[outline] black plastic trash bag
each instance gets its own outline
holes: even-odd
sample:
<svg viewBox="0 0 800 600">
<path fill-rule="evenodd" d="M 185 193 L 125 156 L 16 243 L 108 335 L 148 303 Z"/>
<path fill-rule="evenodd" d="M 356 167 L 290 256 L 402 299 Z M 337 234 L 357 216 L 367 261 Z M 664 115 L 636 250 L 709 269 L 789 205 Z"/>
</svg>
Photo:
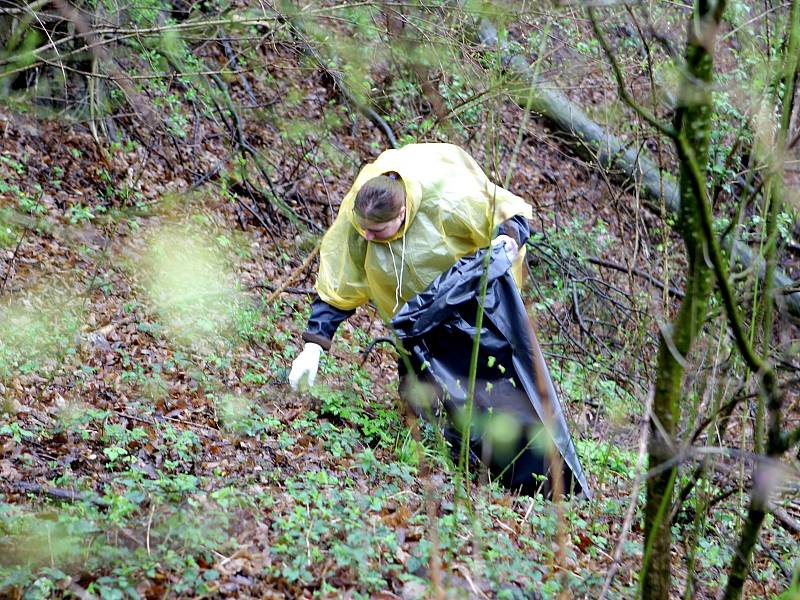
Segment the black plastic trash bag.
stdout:
<svg viewBox="0 0 800 600">
<path fill-rule="evenodd" d="M 479 351 L 470 435 L 471 459 L 480 459 L 506 487 L 530 494 L 540 491 L 549 495 L 558 476 L 561 480 L 560 490 L 589 497 L 591 493 L 582 469 L 558 398 L 518 290 L 510 272 L 511 265 L 501 245 L 492 249 Z M 444 434 L 456 452 L 461 448 L 471 353 L 486 249 L 461 260 L 405 305 L 391 321 L 417 377 L 409 376 L 404 361 L 400 360 L 400 393 L 418 415 L 427 418 L 439 416 Z"/>
</svg>

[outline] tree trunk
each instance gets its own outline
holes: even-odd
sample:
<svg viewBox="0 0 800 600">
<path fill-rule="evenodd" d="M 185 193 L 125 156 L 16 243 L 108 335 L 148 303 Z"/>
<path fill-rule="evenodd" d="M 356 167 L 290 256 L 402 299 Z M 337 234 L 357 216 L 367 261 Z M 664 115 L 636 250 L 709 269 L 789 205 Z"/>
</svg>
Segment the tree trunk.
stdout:
<svg viewBox="0 0 800 600">
<path fill-rule="evenodd" d="M 772 290 L 772 275 L 775 268 L 776 219 L 782 203 L 782 194 L 785 163 L 785 151 L 791 124 L 791 116 L 800 62 L 797 57 L 800 50 L 800 0 L 793 0 L 789 22 L 788 46 L 785 52 L 782 77 L 783 93 L 781 119 L 777 136 L 775 170 L 770 176 L 774 182 L 774 195 L 770 209 L 770 232 L 767 252 L 768 264 L 764 293 L 767 299 Z M 723 600 L 739 600 L 750 569 L 751 556 L 759 537 L 760 529 L 769 510 L 770 493 L 775 483 L 775 476 L 768 464 L 758 461 L 754 471 L 749 509 L 737 547 L 732 560 Z M 781 405 L 778 396 L 774 395 L 769 398 L 768 410 L 770 426 L 768 430 L 766 454 L 771 459 L 776 459 L 788 449 L 788 439 L 784 440 L 781 425 Z M 767 351 L 774 324 L 772 318 L 771 303 L 767 303 L 764 313 L 764 350 Z"/>
<path fill-rule="evenodd" d="M 692 187 L 692 174 L 685 159 L 680 161 L 680 194 L 679 227 L 686 246 L 689 269 L 686 293 L 679 312 L 670 329 L 662 331 L 653 408 L 649 447 L 649 469 L 655 469 L 673 459 L 678 443 L 675 439 L 680 418 L 680 395 L 686 357 L 705 320 L 708 302 L 712 289 L 712 270 L 706 258 L 706 250 L 701 225 L 702 199 L 697 197 Z M 713 73 L 713 44 L 722 10 L 713 3 L 702 1 L 696 4 L 694 23 L 690 20 L 686 52 L 686 74 L 681 83 L 679 105 L 675 117 L 675 129 L 693 150 L 696 163 L 704 171 L 707 164 L 712 108 L 711 85 Z M 670 515 L 672 494 L 677 473 L 677 464 L 648 479 L 645 513 L 645 533 L 646 545 L 641 579 L 642 599 L 668 600 L 671 584 L 671 551 L 672 543 Z"/>
</svg>

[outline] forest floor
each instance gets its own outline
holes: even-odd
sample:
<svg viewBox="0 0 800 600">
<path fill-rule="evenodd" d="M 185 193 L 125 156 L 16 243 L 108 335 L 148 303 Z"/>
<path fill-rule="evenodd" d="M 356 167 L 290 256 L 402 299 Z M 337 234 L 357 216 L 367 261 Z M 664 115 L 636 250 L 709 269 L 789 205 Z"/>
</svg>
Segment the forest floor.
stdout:
<svg viewBox="0 0 800 600">
<path fill-rule="evenodd" d="M 524 123 L 509 187 L 533 205 L 529 288 L 522 291 L 561 395 L 595 499 L 557 503 L 510 493 L 491 483 L 474 485 L 470 504 L 457 496 L 454 473 L 436 448 L 430 428 L 410 429 L 397 393 L 394 353 L 379 346 L 362 365 L 361 353 L 370 340 L 388 333 L 373 309 L 362 309 L 341 328 L 311 393 L 293 393 L 286 380 L 308 312 L 317 261 L 305 262 L 360 167 L 386 146 L 379 130 L 338 106 L 324 73 L 307 69 L 298 54 L 276 45 L 264 58 L 275 78 L 231 86 L 241 107 L 252 93 L 260 106 L 283 106 L 279 120 L 252 110 L 243 125 L 248 140 L 268 156 L 278 193 L 302 220 L 293 224 L 236 174 L 239 165 L 210 119 L 193 120 L 180 144 L 131 132 L 101 152 L 86 123 L 37 118 L 18 110 L 0 109 L 0 193 L 3 321 L 0 325 L 0 534 L 0 596 L 35 598 L 57 595 L 158 598 L 179 596 L 432 598 L 437 587 L 448 597 L 547 598 L 563 593 L 596 599 L 615 563 L 609 597 L 634 597 L 643 539 L 638 511 L 625 541 L 620 537 L 630 503 L 644 498 L 639 484 L 640 438 L 654 359 L 656 324 L 667 319 L 677 300 L 626 269 L 630 266 L 664 279 L 664 247 L 680 256 L 675 234 L 661 233 L 658 216 L 637 208 L 637 198 L 612 187 L 593 167 L 571 153 L 545 124 L 504 103 L 492 122 L 502 178 Z M 702 547 L 693 554 L 698 517 L 689 511 L 676 517 L 674 571 L 680 589 L 693 572 L 693 597 L 712 598 L 719 590 L 748 497 L 745 487 L 727 496 L 703 528 Z M 769 598 L 785 590 L 798 554 L 798 538 L 771 518 L 764 531 L 744 597 Z M 588 68 L 578 74 L 584 85 L 569 92 L 574 99 L 590 106 L 614 95 L 602 72 Z M 451 135 L 483 164 L 491 163 L 470 128 Z M 674 257 L 665 278 L 680 288 L 682 261 Z M 324 136 L 290 127 L 325 122 Z M 795 397 L 786 420 L 797 425 L 800 410 Z M 621 270 L 598 267 L 597 260 L 618 265 Z M 726 468 L 744 468 L 732 458 Z"/>
</svg>

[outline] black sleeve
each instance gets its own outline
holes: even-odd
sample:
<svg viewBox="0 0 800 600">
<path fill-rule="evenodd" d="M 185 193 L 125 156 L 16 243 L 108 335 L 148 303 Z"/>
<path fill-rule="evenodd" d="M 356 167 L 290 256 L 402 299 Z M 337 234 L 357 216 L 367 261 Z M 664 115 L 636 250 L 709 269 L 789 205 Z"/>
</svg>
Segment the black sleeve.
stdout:
<svg viewBox="0 0 800 600">
<path fill-rule="evenodd" d="M 515 240 L 520 247 L 524 245 L 530 236 L 530 228 L 527 219 L 521 215 L 515 215 L 515 216 L 501 223 L 498 228 L 498 235 L 507 235 Z"/>
<path fill-rule="evenodd" d="M 350 316 L 354 314 L 355 310 L 345 311 L 337 308 L 325 302 L 318 295 L 312 304 L 311 312 L 306 329 L 302 335 L 304 341 L 318 344 L 327 352 L 330 348 L 333 337 L 339 325 Z"/>
</svg>

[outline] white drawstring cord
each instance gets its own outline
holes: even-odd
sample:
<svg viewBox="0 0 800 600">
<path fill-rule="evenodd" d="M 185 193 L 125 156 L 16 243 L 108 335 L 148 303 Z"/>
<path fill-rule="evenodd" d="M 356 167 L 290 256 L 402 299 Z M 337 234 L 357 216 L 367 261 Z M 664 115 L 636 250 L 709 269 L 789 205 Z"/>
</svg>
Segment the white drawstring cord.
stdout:
<svg viewBox="0 0 800 600">
<path fill-rule="evenodd" d="M 388 243 L 393 264 L 394 271 L 397 285 L 396 284 L 395 296 L 396 302 L 392 312 L 396 311 L 400 303 L 400 295 L 402 283 L 404 267 L 404 259 L 406 240 L 404 234 L 402 237 L 401 264 L 399 278 L 394 255 L 393 252 L 391 242 Z"/>
<path fill-rule="evenodd" d="M 404 269 L 404 258 L 406 246 L 406 239 L 404 234 L 402 240 L 401 256 L 401 260 L 400 277 L 397 290 L 396 291 L 396 305 L 394 309 L 395 311 L 399 305 L 400 299 L 400 294 L 402 285 Z"/>
</svg>

